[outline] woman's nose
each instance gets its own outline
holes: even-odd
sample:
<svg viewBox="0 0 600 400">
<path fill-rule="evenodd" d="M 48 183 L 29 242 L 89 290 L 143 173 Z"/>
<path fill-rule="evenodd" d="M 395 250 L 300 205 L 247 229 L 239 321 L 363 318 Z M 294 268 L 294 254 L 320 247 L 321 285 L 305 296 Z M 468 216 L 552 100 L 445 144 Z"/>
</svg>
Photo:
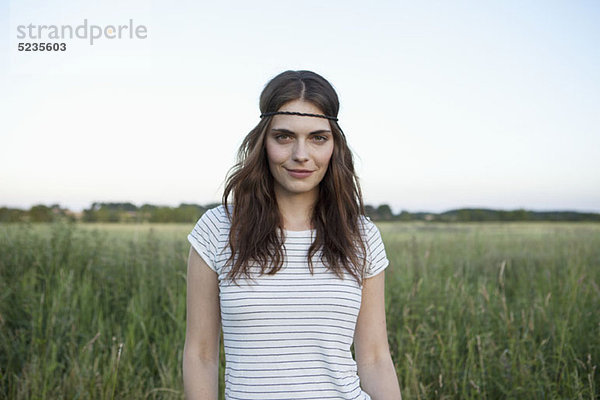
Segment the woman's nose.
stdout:
<svg viewBox="0 0 600 400">
<path fill-rule="evenodd" d="M 306 145 L 302 140 L 297 140 L 294 145 L 292 156 L 294 161 L 300 162 L 304 162 L 308 160 L 308 154 L 307 150 Z"/>
</svg>

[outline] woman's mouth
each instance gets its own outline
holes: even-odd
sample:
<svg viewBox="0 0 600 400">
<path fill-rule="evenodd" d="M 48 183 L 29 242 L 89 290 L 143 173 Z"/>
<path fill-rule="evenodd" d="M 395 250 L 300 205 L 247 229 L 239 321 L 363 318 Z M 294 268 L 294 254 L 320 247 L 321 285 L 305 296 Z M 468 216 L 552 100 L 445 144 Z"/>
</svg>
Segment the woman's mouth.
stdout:
<svg viewBox="0 0 600 400">
<path fill-rule="evenodd" d="M 309 176 L 315 171 L 300 169 L 286 169 L 288 172 L 292 177 L 301 179 Z"/>
</svg>

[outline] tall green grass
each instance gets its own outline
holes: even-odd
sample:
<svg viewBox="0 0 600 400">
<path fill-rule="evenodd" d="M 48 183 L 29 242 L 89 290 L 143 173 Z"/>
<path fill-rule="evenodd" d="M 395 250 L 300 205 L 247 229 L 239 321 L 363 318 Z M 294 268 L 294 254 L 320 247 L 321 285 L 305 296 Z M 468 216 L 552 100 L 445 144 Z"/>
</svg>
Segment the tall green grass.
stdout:
<svg viewBox="0 0 600 400">
<path fill-rule="evenodd" d="M 2 226 L 0 241 L 0 303 L 1 327 L 0 340 L 1 396 L 13 399 L 100 398 L 181 398 L 181 357 L 185 325 L 185 266 L 188 247 L 181 235 L 166 234 L 158 229 L 136 236 L 135 232 L 79 229 L 73 225 L 27 226 Z"/>
<path fill-rule="evenodd" d="M 386 273 L 386 303 L 390 346 L 405 399 L 555 399 L 597 399 L 600 395 L 598 366 L 600 355 L 600 224 L 567 224 L 559 223 L 467 224 L 381 223 L 380 227 L 391 264 Z M 19 399 L 178 399 L 183 398 L 181 365 L 185 328 L 185 272 L 189 246 L 185 238 L 191 225 L 76 225 L 59 223 L 46 225 L 0 225 L 0 398 Z"/>
<path fill-rule="evenodd" d="M 600 356 L 600 225 L 524 224 L 416 225 L 411 226 L 386 224 L 381 227 L 393 266 L 387 280 L 387 313 L 390 344 L 406 398 L 515 399 L 596 399 L 599 395 L 597 366 Z"/>
</svg>

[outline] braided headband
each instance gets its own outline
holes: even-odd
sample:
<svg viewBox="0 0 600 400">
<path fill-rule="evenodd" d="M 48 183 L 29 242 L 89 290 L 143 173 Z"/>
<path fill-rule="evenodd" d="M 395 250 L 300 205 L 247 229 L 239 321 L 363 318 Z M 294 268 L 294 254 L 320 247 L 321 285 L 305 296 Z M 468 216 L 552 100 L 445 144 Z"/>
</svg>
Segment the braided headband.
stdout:
<svg viewBox="0 0 600 400">
<path fill-rule="evenodd" d="M 326 115 L 318 114 L 305 113 L 286 111 L 277 111 L 275 112 L 270 112 L 264 113 L 260 115 L 260 118 L 266 117 L 279 114 L 292 115 L 307 116 L 324 118 L 338 122 L 338 118 L 336 117 Z"/>
</svg>

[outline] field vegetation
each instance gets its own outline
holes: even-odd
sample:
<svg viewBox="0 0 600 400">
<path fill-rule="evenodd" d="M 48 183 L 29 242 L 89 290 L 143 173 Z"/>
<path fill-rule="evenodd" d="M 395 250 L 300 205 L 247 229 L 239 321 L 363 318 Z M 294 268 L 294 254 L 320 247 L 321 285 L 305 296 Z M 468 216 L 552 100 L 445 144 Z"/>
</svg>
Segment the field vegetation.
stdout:
<svg viewBox="0 0 600 400">
<path fill-rule="evenodd" d="M 390 346 L 405 399 L 596 399 L 600 397 L 600 236 L 600 223 L 473 223 L 378 222 L 391 264 L 386 273 L 386 306 Z M 186 264 L 189 247 L 186 237 L 192 224 L 84 224 L 60 222 L 45 224 L 0 224 L 0 399 L 183 399 L 181 366 L 185 327 Z"/>
</svg>

